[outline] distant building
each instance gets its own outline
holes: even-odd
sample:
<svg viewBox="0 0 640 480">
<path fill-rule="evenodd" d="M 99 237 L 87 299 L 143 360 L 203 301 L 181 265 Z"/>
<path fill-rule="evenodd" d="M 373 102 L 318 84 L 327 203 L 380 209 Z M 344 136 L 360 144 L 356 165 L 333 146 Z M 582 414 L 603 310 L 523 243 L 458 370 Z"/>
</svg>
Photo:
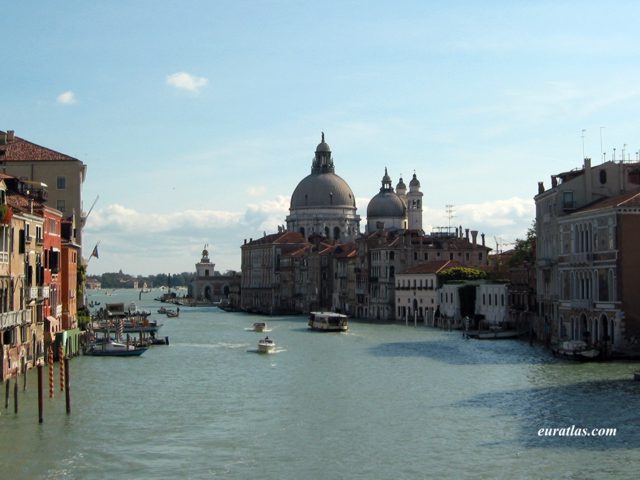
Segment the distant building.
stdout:
<svg viewBox="0 0 640 480">
<path fill-rule="evenodd" d="M 423 197 L 416 173 L 410 182 L 409 193 L 401 177 L 395 191 L 386 167 L 380 190 L 368 203 L 366 232 L 361 235 L 354 195 L 347 183 L 336 175 L 329 145 L 325 143 L 323 134 L 321 143 L 316 148 L 311 173 L 298 184 L 292 195 L 290 213 L 286 219 L 286 229 L 280 226 L 277 233 L 246 241 L 242 247 L 242 276 L 241 305 L 244 310 L 265 313 L 305 313 L 315 310 L 330 310 L 342 312 L 355 317 L 390 321 L 396 319 L 396 275 L 421 262 L 454 260 L 463 265 L 482 266 L 487 264 L 489 248 L 478 242 L 477 231 L 466 232 L 466 239 L 462 234 L 462 228 L 427 236 L 422 229 Z M 424 309 L 420 315 L 427 315 Z"/>
<path fill-rule="evenodd" d="M 238 289 L 233 287 L 238 287 L 240 283 L 240 276 L 234 272 L 229 272 L 223 275 L 215 271 L 215 264 L 210 261 L 208 251 L 205 247 L 202 252 L 202 256 L 200 262 L 196 263 L 196 275 L 189 288 L 189 294 L 196 303 L 215 303 L 223 301 L 230 303 L 230 297 L 233 297 L 232 293 L 238 293 Z M 236 302 L 233 306 L 237 306 Z"/>
<path fill-rule="evenodd" d="M 310 174 L 300 181 L 291 196 L 290 213 L 286 218 L 287 230 L 291 232 L 296 232 L 307 238 L 314 234 L 322 235 L 326 238 L 338 241 L 346 241 L 353 240 L 359 233 L 360 218 L 356 211 L 355 196 L 346 181 L 336 174 L 330 147 L 325 141 L 323 132 L 321 142 L 317 145 Z"/>
</svg>

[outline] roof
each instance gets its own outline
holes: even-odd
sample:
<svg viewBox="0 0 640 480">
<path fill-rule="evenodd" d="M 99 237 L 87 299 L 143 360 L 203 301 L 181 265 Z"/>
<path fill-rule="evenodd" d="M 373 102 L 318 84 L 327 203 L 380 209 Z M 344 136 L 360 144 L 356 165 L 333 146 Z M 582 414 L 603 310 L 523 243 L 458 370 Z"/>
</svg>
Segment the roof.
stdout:
<svg viewBox="0 0 640 480">
<path fill-rule="evenodd" d="M 247 242 L 245 245 L 275 244 L 305 243 L 306 241 L 301 233 L 295 232 L 280 232 L 272 234 L 266 235 L 261 238 Z"/>
<path fill-rule="evenodd" d="M 620 195 L 599 200 L 584 207 L 580 208 L 573 212 L 573 214 L 587 212 L 602 210 L 613 208 L 636 208 L 640 207 L 640 191 L 634 191 L 636 192 L 631 192 Z"/>
<path fill-rule="evenodd" d="M 45 147 L 36 144 L 14 135 L 13 138 L 4 144 L 0 144 L 0 161 L 79 161 L 78 159 Z M 6 132 L 0 130 L 0 135 L 6 135 Z"/>
<path fill-rule="evenodd" d="M 292 211 L 300 208 L 332 208 L 341 209 L 345 207 L 351 208 L 355 208 L 355 196 L 346 181 L 334 173 L 330 172 L 313 173 L 301 180 L 295 189 L 291 197 L 290 208 Z"/>
<path fill-rule="evenodd" d="M 438 273 L 444 269 L 449 268 L 463 266 L 460 262 L 453 260 L 441 260 L 437 261 L 430 261 L 418 264 L 411 267 L 405 271 L 399 274 L 434 274 Z"/>
</svg>

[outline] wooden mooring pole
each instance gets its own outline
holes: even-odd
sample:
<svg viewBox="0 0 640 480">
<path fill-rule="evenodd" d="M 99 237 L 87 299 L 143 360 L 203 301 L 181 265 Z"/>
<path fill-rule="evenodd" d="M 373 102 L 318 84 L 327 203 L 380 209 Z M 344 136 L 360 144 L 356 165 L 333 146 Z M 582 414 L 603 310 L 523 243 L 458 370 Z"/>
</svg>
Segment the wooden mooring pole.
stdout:
<svg viewBox="0 0 640 480">
<path fill-rule="evenodd" d="M 10 384 L 10 380 L 8 378 L 5 383 L 5 409 L 8 409 L 9 403 Z"/>
<path fill-rule="evenodd" d="M 18 394 L 18 388 L 19 378 L 17 374 L 15 379 L 14 386 L 14 414 L 18 414 L 19 409 Z"/>
<path fill-rule="evenodd" d="M 69 414 L 71 413 L 71 408 L 70 385 L 70 378 L 69 359 L 65 355 L 64 362 L 64 366 L 66 375 L 64 380 L 65 382 L 65 393 L 66 413 Z"/>
<path fill-rule="evenodd" d="M 39 423 L 43 423 L 43 367 L 40 363 L 37 366 L 37 371 L 38 395 L 37 393 L 38 401 L 38 413 Z"/>
</svg>

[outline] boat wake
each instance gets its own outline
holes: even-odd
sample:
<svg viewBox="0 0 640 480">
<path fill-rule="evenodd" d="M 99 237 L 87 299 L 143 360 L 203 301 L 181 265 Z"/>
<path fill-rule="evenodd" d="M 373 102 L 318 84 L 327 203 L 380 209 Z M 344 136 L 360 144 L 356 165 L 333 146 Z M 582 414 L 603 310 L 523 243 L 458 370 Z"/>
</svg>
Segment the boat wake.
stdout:
<svg viewBox="0 0 640 480">
<path fill-rule="evenodd" d="M 252 328 L 248 327 L 250 328 L 244 328 L 244 331 L 256 332 L 257 333 L 272 332 L 273 330 L 269 328 L 270 329 L 265 329 L 260 332 L 257 331 Z"/>
<path fill-rule="evenodd" d="M 249 353 L 259 353 L 262 355 L 270 355 L 284 352 L 288 351 L 284 348 L 277 347 L 275 350 L 268 352 L 261 352 L 257 349 L 252 349 L 246 350 L 248 354 Z"/>
</svg>

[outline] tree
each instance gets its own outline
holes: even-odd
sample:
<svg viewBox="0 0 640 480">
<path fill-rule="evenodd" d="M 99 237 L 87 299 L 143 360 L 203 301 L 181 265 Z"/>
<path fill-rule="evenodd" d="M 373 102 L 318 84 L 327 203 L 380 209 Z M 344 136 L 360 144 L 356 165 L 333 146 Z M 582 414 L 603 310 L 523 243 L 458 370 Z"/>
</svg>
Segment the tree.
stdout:
<svg viewBox="0 0 640 480">
<path fill-rule="evenodd" d="M 474 268 L 466 267 L 452 267 L 438 273 L 438 277 L 441 283 L 451 282 L 452 281 L 475 280 L 485 279 L 487 276 L 486 272 Z"/>
<path fill-rule="evenodd" d="M 516 239 L 516 243 L 514 249 L 514 253 L 509 261 L 509 266 L 512 267 L 519 265 L 521 265 L 526 262 L 534 265 L 536 257 L 536 242 L 537 238 L 536 233 L 536 223 L 534 221 L 528 230 L 525 239 Z"/>
</svg>

